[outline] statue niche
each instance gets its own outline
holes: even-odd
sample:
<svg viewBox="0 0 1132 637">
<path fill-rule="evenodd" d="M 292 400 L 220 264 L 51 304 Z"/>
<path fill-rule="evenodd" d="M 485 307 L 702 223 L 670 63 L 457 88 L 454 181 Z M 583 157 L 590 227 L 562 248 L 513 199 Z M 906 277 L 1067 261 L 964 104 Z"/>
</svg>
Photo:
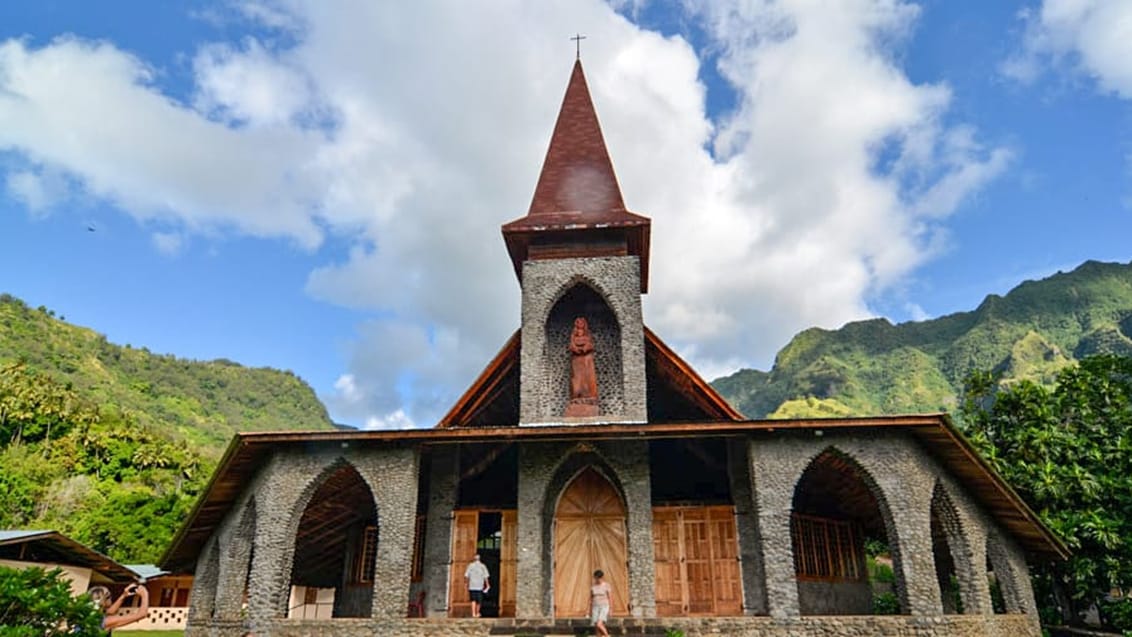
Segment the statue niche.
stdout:
<svg viewBox="0 0 1132 637">
<path fill-rule="evenodd" d="M 587 321 L 584 317 L 576 317 L 568 345 L 571 361 L 569 388 L 569 399 L 564 413 L 564 417 L 591 417 L 599 415 L 598 385 L 596 372 L 594 343 Z"/>
</svg>

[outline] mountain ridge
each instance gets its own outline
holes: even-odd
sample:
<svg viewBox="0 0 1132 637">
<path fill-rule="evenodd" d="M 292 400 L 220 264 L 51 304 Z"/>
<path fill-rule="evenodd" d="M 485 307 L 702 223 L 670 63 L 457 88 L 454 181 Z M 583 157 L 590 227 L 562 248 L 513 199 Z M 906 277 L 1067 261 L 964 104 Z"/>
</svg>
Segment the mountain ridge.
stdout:
<svg viewBox="0 0 1132 637">
<path fill-rule="evenodd" d="M 1027 378 L 1050 383 L 1057 370 L 1085 356 L 1098 353 L 1132 355 L 1132 263 L 1108 263 L 1089 260 L 1070 271 L 1020 283 L 1004 295 L 988 294 L 974 310 L 958 312 L 932 319 L 894 324 L 882 317 L 851 322 L 837 329 L 810 328 L 798 333 L 777 355 L 770 371 L 744 369 L 711 382 L 713 386 L 747 417 L 799 417 L 951 411 L 956 406 L 965 376 L 973 370 L 994 370 L 1007 381 Z"/>
</svg>

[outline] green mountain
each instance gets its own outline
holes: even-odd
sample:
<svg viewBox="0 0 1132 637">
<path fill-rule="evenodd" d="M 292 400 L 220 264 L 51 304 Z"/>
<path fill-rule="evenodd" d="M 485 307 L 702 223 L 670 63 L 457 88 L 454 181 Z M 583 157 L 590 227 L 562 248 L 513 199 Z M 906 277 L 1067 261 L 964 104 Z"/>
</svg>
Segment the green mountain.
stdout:
<svg viewBox="0 0 1132 637">
<path fill-rule="evenodd" d="M 45 308 L 32 309 L 10 295 L 0 295 L 0 528 L 54 528 L 125 563 L 155 562 L 200 494 L 223 449 L 235 431 L 295 429 L 329 429 L 333 425 L 311 388 L 291 372 L 246 368 L 229 361 L 192 361 L 109 343 L 103 335 L 65 322 Z"/>
<path fill-rule="evenodd" d="M 152 353 L 146 349 L 115 345 L 93 330 L 66 323 L 44 307 L 33 309 L 10 295 L 0 293 L 0 364 L 19 362 L 75 389 L 81 397 L 103 410 L 118 411 L 159 436 L 186 442 L 207 457 L 217 457 L 236 431 L 331 429 L 332 425 L 327 413 L 310 386 L 291 372 L 265 368 L 247 368 L 227 360 L 197 361 Z"/>
<path fill-rule="evenodd" d="M 1088 262 L 1067 273 L 1058 273 L 1044 280 L 1023 282 L 1004 296 L 989 295 L 975 311 L 957 313 L 930 320 L 893 324 L 882 318 L 849 323 L 837 330 L 812 328 L 799 333 L 778 354 L 770 372 L 745 369 L 712 383 L 734 406 L 749 417 L 798 417 L 951 411 L 955 408 L 965 375 L 974 370 L 995 370 L 1006 380 L 1029 379 L 1049 384 L 1059 369 L 1089 354 L 1108 353 L 1132 356 L 1132 264 Z"/>
</svg>

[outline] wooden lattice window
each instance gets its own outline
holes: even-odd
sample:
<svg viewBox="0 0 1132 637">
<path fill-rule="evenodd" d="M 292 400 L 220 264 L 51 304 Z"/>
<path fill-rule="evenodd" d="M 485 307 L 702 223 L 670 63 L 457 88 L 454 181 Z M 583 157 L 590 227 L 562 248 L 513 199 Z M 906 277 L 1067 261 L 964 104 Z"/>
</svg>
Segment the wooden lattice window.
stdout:
<svg viewBox="0 0 1132 637">
<path fill-rule="evenodd" d="M 416 582 L 422 581 L 423 577 L 423 565 L 426 519 L 426 515 L 417 515 L 415 523 L 413 546 L 411 574 L 411 581 Z"/>
<path fill-rule="evenodd" d="M 843 580 L 861 580 L 865 579 L 864 558 L 860 530 L 851 522 L 793 513 L 791 521 L 791 530 L 794 552 L 796 575 L 800 579 L 832 581 Z"/>
<path fill-rule="evenodd" d="M 378 536 L 378 530 L 376 525 L 367 525 L 363 531 L 358 553 L 357 568 L 354 580 L 358 583 L 372 583 L 375 568 Z"/>
</svg>

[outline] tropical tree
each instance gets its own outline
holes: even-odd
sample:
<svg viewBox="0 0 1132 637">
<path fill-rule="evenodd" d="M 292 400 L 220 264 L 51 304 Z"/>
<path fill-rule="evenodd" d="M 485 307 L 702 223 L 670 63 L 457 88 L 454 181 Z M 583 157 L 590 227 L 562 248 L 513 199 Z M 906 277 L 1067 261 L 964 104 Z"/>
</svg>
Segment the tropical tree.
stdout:
<svg viewBox="0 0 1132 637">
<path fill-rule="evenodd" d="M 67 635 L 92 636 L 106 634 L 100 628 L 102 615 L 85 595 L 73 596 L 69 583 L 58 568 L 48 571 L 41 568 L 15 569 L 0 566 L 0 637 L 46 637 Z"/>
<path fill-rule="evenodd" d="M 1094 603 L 1105 610 L 1111 591 L 1132 590 L 1132 358 L 1105 355 L 1086 358 L 1060 372 L 1053 388 L 1026 381 L 1003 384 L 989 371 L 969 375 L 959 425 L 996 468 L 1069 547 L 1074 555 L 1067 561 L 1039 565 L 1034 572 L 1035 586 L 1047 621 L 1077 622 L 1082 612 Z M 1132 623 L 1124 627 L 1114 611 L 1107 618 L 1114 627 L 1132 631 Z"/>
</svg>

